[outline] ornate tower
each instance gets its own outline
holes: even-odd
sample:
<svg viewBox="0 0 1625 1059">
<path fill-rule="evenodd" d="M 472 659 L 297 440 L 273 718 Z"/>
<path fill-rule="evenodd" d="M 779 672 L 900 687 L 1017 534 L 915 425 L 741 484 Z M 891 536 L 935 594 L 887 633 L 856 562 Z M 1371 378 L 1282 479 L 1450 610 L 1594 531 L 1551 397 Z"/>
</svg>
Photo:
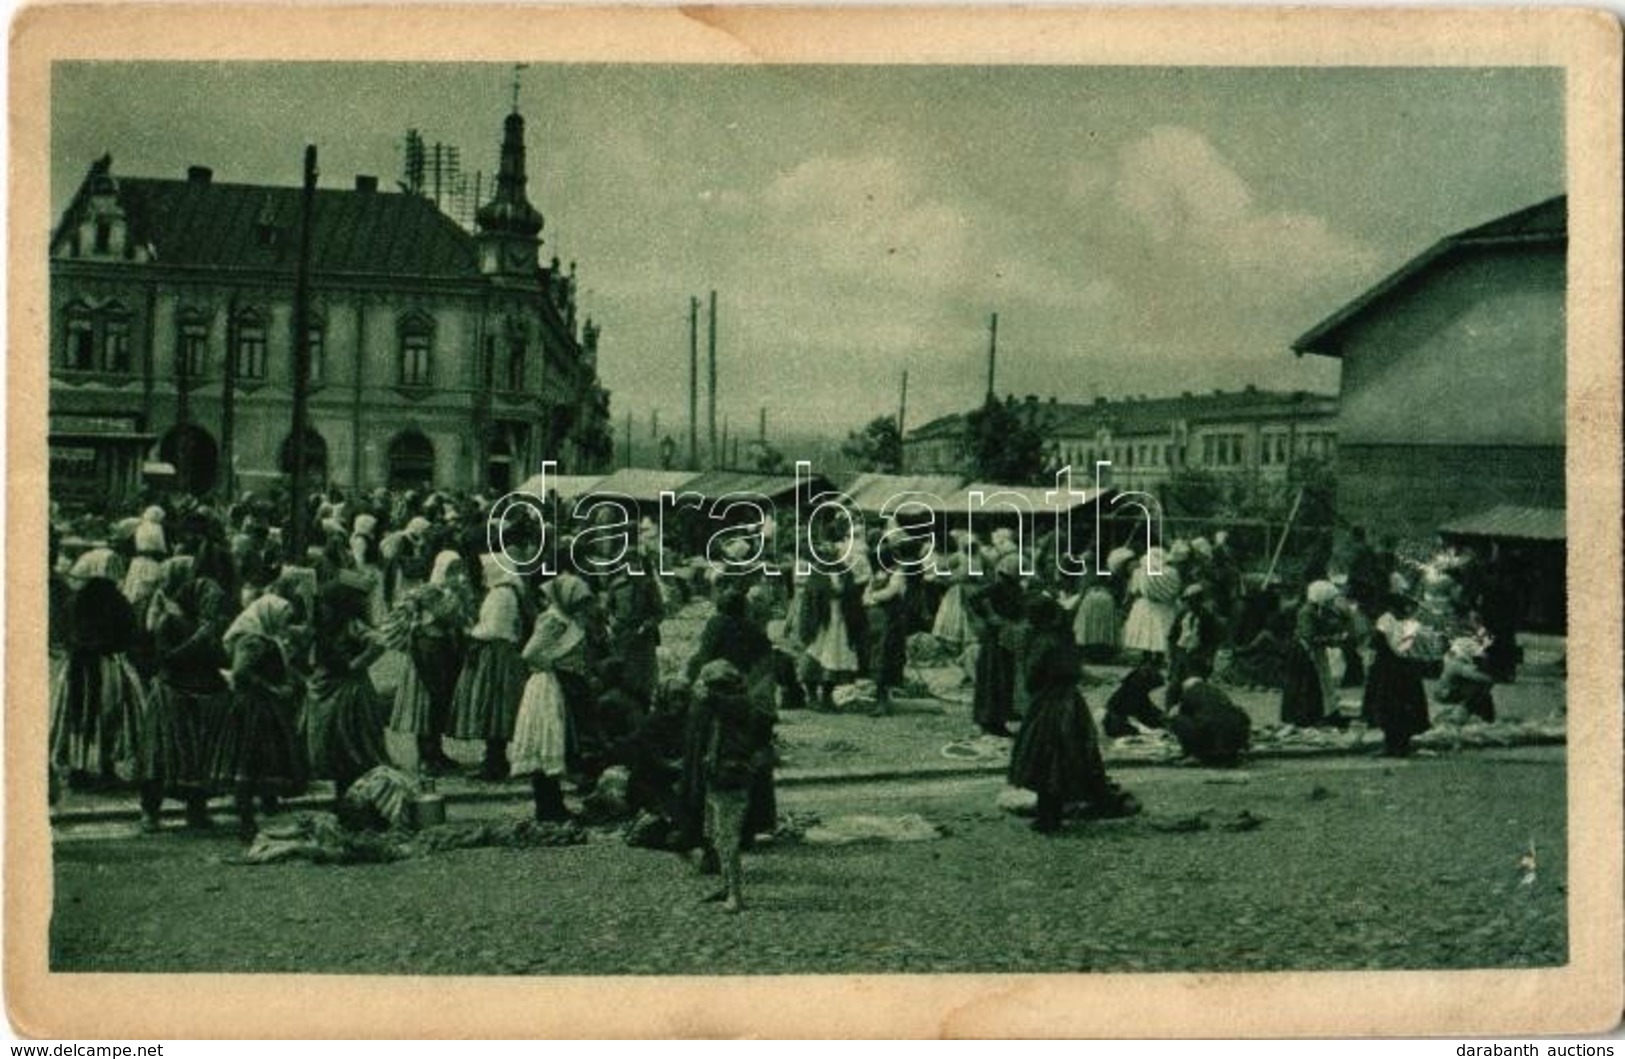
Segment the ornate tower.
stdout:
<svg viewBox="0 0 1625 1059">
<path fill-rule="evenodd" d="M 538 255 L 544 218 L 526 197 L 526 158 L 523 117 L 516 110 L 505 118 L 500 164 L 494 197 L 476 211 L 476 235 L 481 271 L 488 275 L 532 279 L 538 272 Z"/>
</svg>

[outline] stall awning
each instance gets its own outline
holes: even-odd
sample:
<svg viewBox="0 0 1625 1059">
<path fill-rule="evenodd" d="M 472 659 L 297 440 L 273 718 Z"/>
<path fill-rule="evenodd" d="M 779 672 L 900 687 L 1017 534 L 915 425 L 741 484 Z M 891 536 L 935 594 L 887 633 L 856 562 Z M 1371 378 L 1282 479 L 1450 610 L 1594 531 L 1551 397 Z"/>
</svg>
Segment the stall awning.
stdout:
<svg viewBox="0 0 1625 1059">
<path fill-rule="evenodd" d="M 550 475 L 534 475 L 525 481 L 518 491 L 545 500 L 550 492 L 556 492 L 560 500 L 570 500 L 588 493 L 603 480 L 602 476 L 594 475 Z"/>
<path fill-rule="evenodd" d="M 777 501 L 794 497 L 798 487 L 797 478 L 791 475 L 778 475 L 739 471 L 713 471 L 696 476 L 683 484 L 683 491 L 695 493 L 706 499 L 712 499 L 731 494 Z M 816 493 L 832 489 L 832 485 L 825 476 L 814 473 L 806 482 L 810 492 Z"/>
<path fill-rule="evenodd" d="M 1449 522 L 1440 528 L 1440 535 L 1457 537 L 1496 538 L 1538 541 L 1566 541 L 1566 511 L 1560 508 L 1543 508 L 1504 504 Z"/>
<path fill-rule="evenodd" d="M 932 475 L 898 475 L 875 473 L 864 473 L 851 480 L 842 492 L 853 501 L 857 509 L 867 514 L 879 513 L 887 503 L 895 498 L 908 497 L 911 501 L 919 498 L 912 494 L 921 494 L 945 500 L 960 490 L 963 480 L 962 476 Z"/>
<path fill-rule="evenodd" d="M 944 497 L 947 514 L 956 515 L 972 512 L 1006 515 L 1015 513 L 1013 508 L 1036 515 L 1060 515 L 1092 504 L 1111 493 L 1111 489 L 1095 488 L 1081 488 L 1070 491 L 1057 491 L 1054 486 L 1027 486 L 972 482 Z M 980 494 L 980 499 L 975 499 L 972 494 Z"/>
<path fill-rule="evenodd" d="M 663 470 L 640 468 L 624 468 L 614 472 L 597 483 L 591 491 L 595 495 L 628 499 L 640 503 L 658 503 L 663 492 L 682 493 L 687 485 L 698 477 L 695 472 L 683 470 Z"/>
</svg>

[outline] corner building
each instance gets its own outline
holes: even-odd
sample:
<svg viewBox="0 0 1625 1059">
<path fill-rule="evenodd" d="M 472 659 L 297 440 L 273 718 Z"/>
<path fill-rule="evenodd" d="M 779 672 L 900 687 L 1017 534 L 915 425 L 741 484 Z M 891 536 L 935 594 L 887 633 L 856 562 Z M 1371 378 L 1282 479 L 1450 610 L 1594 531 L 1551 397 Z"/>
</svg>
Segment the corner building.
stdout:
<svg viewBox="0 0 1625 1059">
<path fill-rule="evenodd" d="M 478 210 L 472 235 L 416 194 L 381 191 L 375 178 L 358 176 L 352 189 L 317 188 L 312 225 L 308 466 L 313 484 L 505 490 L 552 458 L 566 474 L 606 470 L 612 458 L 607 395 L 597 378 L 598 325 L 577 319 L 575 270 L 540 262 L 542 215 L 527 199 L 524 119 L 516 112 L 506 117 L 494 196 Z M 283 481 L 291 470 L 295 271 L 299 252 L 301 188 L 217 183 L 208 168 L 193 166 L 182 180 L 119 176 L 106 156 L 94 162 L 52 235 L 50 269 L 51 495 L 67 503 L 118 505 L 140 487 L 143 471 L 174 469 L 177 485 L 200 494 L 261 489 Z"/>
</svg>

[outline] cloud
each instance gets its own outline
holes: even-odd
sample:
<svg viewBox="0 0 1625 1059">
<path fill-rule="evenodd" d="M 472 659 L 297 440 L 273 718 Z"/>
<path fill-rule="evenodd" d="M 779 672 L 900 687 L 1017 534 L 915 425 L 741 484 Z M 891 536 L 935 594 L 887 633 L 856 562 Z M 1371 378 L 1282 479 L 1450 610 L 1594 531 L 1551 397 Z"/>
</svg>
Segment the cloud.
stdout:
<svg viewBox="0 0 1625 1059">
<path fill-rule="evenodd" d="M 1130 144 L 1120 154 L 1113 201 L 1161 253 L 1207 267 L 1224 269 L 1233 278 L 1251 278 L 1261 284 L 1300 284 L 1365 271 L 1373 265 L 1375 253 L 1358 239 L 1334 231 L 1324 219 L 1307 213 L 1269 209 L 1257 202 L 1246 181 L 1199 132 L 1163 125 Z"/>
</svg>

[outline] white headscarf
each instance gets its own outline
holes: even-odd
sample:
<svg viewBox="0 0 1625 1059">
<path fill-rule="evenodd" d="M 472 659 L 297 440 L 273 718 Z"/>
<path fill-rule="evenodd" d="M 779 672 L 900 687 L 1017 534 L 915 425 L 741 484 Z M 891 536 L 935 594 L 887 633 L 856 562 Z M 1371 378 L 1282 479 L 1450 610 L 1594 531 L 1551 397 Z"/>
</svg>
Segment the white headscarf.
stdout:
<svg viewBox="0 0 1625 1059">
<path fill-rule="evenodd" d="M 100 578 L 117 582 L 123 579 L 125 571 L 124 562 L 118 554 L 107 548 L 96 548 L 82 554 L 71 566 L 68 575 L 72 579 L 82 583 L 91 580 Z"/>
<path fill-rule="evenodd" d="M 258 597 L 241 612 L 228 628 L 223 637 L 222 644 L 229 653 L 239 641 L 248 636 L 260 636 L 280 642 L 285 637 L 292 618 L 293 605 L 281 596 L 267 593 Z"/>
<path fill-rule="evenodd" d="M 462 557 L 458 552 L 451 550 L 444 550 L 436 554 L 429 579 L 429 584 L 439 586 L 444 584 L 453 565 L 462 562 Z"/>
</svg>

